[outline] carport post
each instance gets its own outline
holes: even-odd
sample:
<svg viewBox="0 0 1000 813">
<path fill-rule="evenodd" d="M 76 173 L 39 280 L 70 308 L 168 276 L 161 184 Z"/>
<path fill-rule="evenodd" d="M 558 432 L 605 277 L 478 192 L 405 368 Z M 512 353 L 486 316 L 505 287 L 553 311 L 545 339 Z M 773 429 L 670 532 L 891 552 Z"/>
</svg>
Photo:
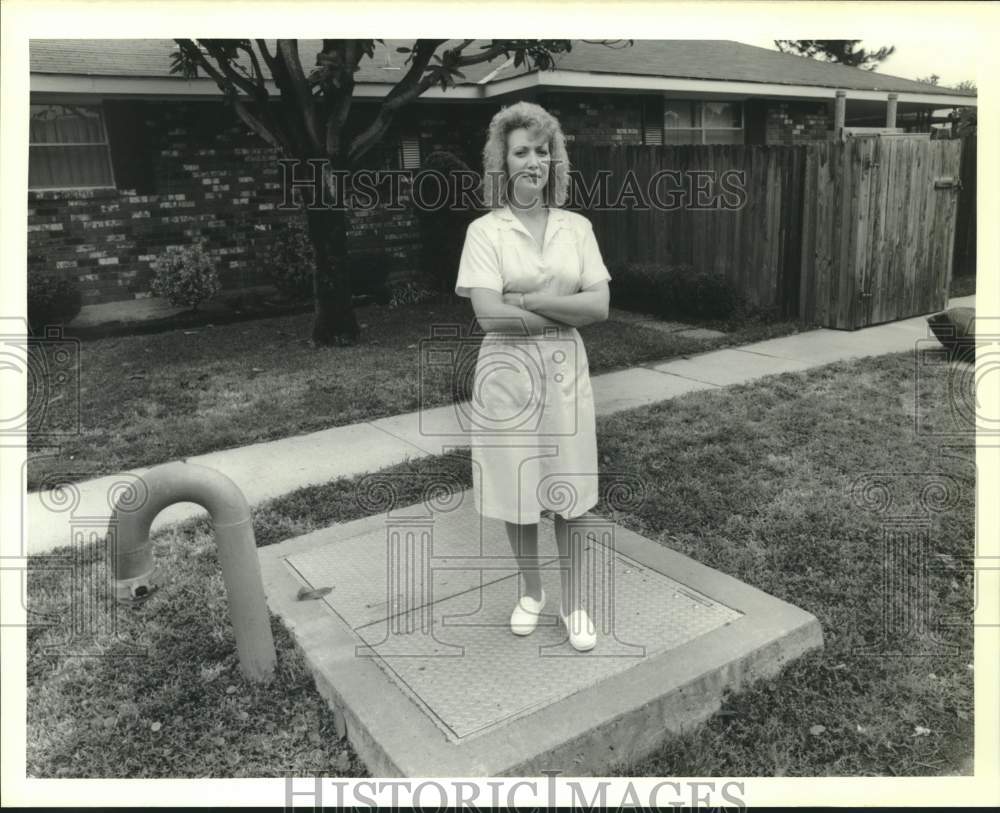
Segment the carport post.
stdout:
<svg viewBox="0 0 1000 813">
<path fill-rule="evenodd" d="M 889 93 L 886 114 L 886 128 L 896 128 L 896 123 L 898 93 Z"/>
</svg>

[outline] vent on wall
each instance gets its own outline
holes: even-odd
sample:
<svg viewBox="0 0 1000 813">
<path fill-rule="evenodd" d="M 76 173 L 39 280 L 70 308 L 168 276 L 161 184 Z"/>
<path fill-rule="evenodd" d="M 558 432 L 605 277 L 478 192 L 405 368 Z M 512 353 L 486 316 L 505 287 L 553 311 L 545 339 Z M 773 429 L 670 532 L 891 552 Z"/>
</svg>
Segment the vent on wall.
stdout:
<svg viewBox="0 0 1000 813">
<path fill-rule="evenodd" d="M 400 165 L 402 169 L 419 169 L 421 161 L 419 138 L 413 137 L 403 137 L 400 142 L 399 152 L 400 156 Z"/>
<path fill-rule="evenodd" d="M 662 97 L 656 96 L 644 100 L 642 107 L 642 143 L 649 145 L 663 145 L 663 108 Z"/>
</svg>

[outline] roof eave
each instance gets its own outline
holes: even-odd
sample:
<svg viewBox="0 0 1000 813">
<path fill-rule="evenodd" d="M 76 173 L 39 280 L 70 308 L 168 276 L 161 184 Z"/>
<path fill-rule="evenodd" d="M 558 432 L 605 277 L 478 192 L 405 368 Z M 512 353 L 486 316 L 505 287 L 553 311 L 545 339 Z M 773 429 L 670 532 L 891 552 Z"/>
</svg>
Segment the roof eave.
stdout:
<svg viewBox="0 0 1000 813">
<path fill-rule="evenodd" d="M 829 100 L 835 99 L 837 88 L 810 85 L 716 80 L 551 70 L 527 73 L 482 84 L 459 85 L 446 91 L 436 87 L 428 89 L 419 99 L 429 101 L 451 101 L 498 98 L 533 88 L 622 91 L 669 92 L 736 98 L 760 97 Z M 158 96 L 202 98 L 220 95 L 217 85 L 210 79 L 186 80 L 168 77 L 131 77 L 32 73 L 30 79 L 31 93 L 106 96 Z M 977 106 L 977 97 L 904 91 L 847 89 L 847 98 L 861 100 L 885 100 L 894 92 L 900 102 L 945 107 Z M 388 94 L 393 84 L 360 82 L 355 86 L 354 97 L 358 99 L 379 99 Z M 265 83 L 269 93 L 277 97 L 279 91 L 271 80 Z"/>
<path fill-rule="evenodd" d="M 835 100 L 838 88 L 812 85 L 788 84 L 631 75 L 553 70 L 513 77 L 492 82 L 486 89 L 486 97 L 502 96 L 531 86 L 568 89 L 658 91 L 698 94 L 729 95 L 735 98 L 758 96 L 826 100 Z M 886 100 L 890 93 L 896 93 L 899 102 L 936 105 L 940 107 L 959 106 L 977 106 L 976 96 L 924 93 L 899 90 L 867 90 L 845 89 L 848 99 L 867 100 Z"/>
</svg>

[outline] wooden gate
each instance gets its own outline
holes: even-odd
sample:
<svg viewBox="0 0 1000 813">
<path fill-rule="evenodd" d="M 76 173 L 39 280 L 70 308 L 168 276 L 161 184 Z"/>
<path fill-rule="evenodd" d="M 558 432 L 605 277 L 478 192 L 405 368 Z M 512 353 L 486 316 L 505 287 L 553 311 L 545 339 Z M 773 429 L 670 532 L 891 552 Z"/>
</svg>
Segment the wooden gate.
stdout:
<svg viewBox="0 0 1000 813">
<path fill-rule="evenodd" d="M 946 306 L 952 266 L 961 142 L 956 140 L 931 140 L 925 136 L 888 136 L 850 137 L 843 143 L 821 143 L 809 149 L 805 170 L 800 317 L 827 327 L 853 329 L 940 310 Z"/>
</svg>

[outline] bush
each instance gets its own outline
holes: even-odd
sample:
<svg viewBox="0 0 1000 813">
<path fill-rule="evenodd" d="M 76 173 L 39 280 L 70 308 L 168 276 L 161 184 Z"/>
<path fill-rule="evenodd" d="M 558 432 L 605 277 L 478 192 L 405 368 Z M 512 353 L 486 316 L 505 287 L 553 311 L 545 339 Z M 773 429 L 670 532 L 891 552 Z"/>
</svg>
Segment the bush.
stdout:
<svg viewBox="0 0 1000 813">
<path fill-rule="evenodd" d="M 670 291 L 673 303 L 679 314 L 706 319 L 727 319 L 737 310 L 738 298 L 732 286 L 722 275 L 694 269 L 686 265 L 683 272 L 670 276 Z"/>
<path fill-rule="evenodd" d="M 416 304 L 434 299 L 439 295 L 433 288 L 435 280 L 429 280 L 425 277 L 420 280 L 407 280 L 391 288 L 390 298 L 388 303 L 389 307 L 396 307 L 400 305 Z M 429 282 L 432 287 L 427 287 Z"/>
<path fill-rule="evenodd" d="M 261 257 L 266 275 L 280 292 L 291 299 L 309 299 L 313 294 L 313 282 L 315 263 L 315 253 L 306 228 L 298 222 L 293 221 L 272 236 Z"/>
<path fill-rule="evenodd" d="M 215 297 L 221 290 L 221 284 L 216 267 L 202 240 L 187 246 L 169 246 L 152 264 L 154 274 L 150 289 L 154 295 L 164 297 L 174 306 L 185 306 L 197 311 L 199 304 Z"/>
<path fill-rule="evenodd" d="M 291 221 L 280 231 L 276 233 L 261 255 L 265 274 L 280 292 L 293 299 L 309 299 L 314 295 L 313 282 L 315 273 L 316 255 L 306 226 L 298 221 Z M 381 304 L 389 304 L 390 294 L 385 284 L 390 270 L 389 259 L 382 251 L 370 254 L 348 255 L 347 261 L 353 295 L 369 295 Z"/>
<path fill-rule="evenodd" d="M 29 275 L 27 290 L 27 312 L 30 333 L 43 336 L 45 327 L 65 325 L 78 315 L 81 309 L 82 303 L 79 287 L 76 281 L 49 274 Z"/>
<path fill-rule="evenodd" d="M 696 269 L 686 264 L 666 266 L 650 262 L 640 262 L 622 265 L 612 275 L 614 279 L 614 303 L 630 310 L 654 314 L 662 318 L 726 319 L 734 315 L 741 302 L 731 284 L 721 275 Z"/>
</svg>

